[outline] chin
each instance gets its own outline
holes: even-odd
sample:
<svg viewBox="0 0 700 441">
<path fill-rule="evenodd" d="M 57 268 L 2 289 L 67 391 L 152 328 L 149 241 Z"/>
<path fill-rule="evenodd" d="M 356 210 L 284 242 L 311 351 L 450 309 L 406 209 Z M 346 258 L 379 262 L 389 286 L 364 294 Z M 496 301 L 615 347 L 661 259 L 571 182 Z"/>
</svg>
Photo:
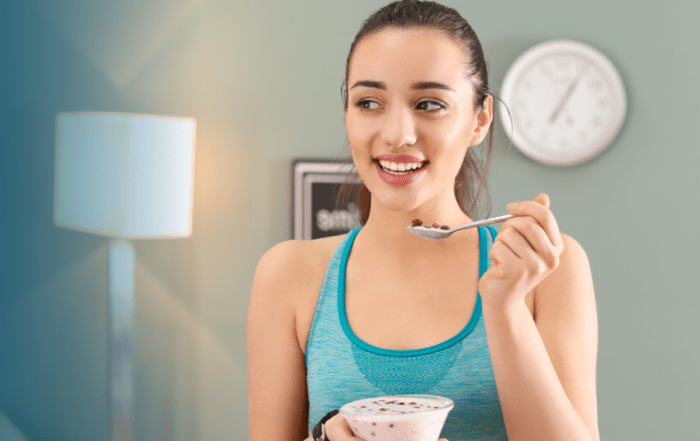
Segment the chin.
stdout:
<svg viewBox="0 0 700 441">
<path fill-rule="evenodd" d="M 372 193 L 372 201 L 374 206 L 378 205 L 387 210 L 393 212 L 410 212 L 419 208 L 421 204 L 419 200 L 413 198 L 409 198 L 405 196 L 398 196 L 384 195 L 384 197 L 379 196 L 375 196 L 375 193 Z"/>
</svg>

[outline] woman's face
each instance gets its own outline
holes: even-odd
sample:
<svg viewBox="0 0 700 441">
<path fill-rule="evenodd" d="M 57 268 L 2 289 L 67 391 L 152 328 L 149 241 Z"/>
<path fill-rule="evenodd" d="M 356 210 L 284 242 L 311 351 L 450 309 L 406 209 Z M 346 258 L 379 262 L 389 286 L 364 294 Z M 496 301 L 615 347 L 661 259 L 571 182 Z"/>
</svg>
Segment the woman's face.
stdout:
<svg viewBox="0 0 700 441">
<path fill-rule="evenodd" d="M 366 37 L 357 44 L 350 63 L 347 86 L 348 102 L 345 118 L 347 133 L 355 166 L 362 180 L 372 194 L 372 211 L 376 202 L 392 211 L 410 211 L 426 204 L 434 209 L 436 204 L 455 203 L 454 183 L 468 147 L 481 143 L 491 121 L 491 98 L 487 97 L 486 112 L 477 112 L 473 105 L 473 86 L 464 73 L 464 54 L 458 45 L 441 33 L 430 30 L 394 30 L 388 29 Z M 393 166 L 399 171 L 390 171 Z M 405 170 L 418 168 L 410 172 Z"/>
</svg>

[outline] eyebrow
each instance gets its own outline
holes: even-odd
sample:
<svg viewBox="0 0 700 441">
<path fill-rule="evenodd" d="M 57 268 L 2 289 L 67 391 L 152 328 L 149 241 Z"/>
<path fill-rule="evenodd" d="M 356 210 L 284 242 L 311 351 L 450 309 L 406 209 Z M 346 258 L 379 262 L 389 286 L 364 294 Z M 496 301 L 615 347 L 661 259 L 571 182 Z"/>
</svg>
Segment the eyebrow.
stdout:
<svg viewBox="0 0 700 441">
<path fill-rule="evenodd" d="M 457 91 L 455 89 L 445 84 L 436 82 L 431 82 L 421 81 L 412 84 L 410 89 L 417 90 L 436 89 L 440 89 L 455 92 Z M 350 89 L 361 86 L 372 88 L 376 88 L 386 90 L 386 84 L 382 82 L 367 80 L 363 80 L 355 83 Z"/>
</svg>

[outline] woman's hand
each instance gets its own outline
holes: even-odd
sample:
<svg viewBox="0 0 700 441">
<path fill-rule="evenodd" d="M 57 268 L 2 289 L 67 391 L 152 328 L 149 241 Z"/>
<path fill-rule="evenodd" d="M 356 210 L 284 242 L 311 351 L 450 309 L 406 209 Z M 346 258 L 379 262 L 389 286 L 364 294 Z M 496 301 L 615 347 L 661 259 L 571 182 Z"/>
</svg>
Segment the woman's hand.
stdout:
<svg viewBox="0 0 700 441">
<path fill-rule="evenodd" d="M 492 261 L 492 265 L 479 280 L 478 289 L 485 304 L 506 311 L 523 302 L 526 295 L 559 266 L 559 257 L 563 250 L 563 243 L 556 220 L 549 208 L 549 197 L 541 192 L 533 201 L 520 202 L 514 207 L 508 206 L 508 211 L 516 217 L 506 220 L 492 245 L 489 255 Z"/>
<path fill-rule="evenodd" d="M 342 415 L 336 414 L 325 423 L 325 432 L 329 441 L 353 441 L 357 440 L 362 441 L 367 441 L 365 440 L 354 436 L 353 432 L 346 420 Z"/>
<path fill-rule="evenodd" d="M 342 415 L 338 414 L 328 420 L 325 424 L 325 432 L 329 441 L 367 441 L 361 438 L 355 437 L 345 418 Z M 441 439 L 437 441 L 449 441 L 446 439 Z"/>
</svg>

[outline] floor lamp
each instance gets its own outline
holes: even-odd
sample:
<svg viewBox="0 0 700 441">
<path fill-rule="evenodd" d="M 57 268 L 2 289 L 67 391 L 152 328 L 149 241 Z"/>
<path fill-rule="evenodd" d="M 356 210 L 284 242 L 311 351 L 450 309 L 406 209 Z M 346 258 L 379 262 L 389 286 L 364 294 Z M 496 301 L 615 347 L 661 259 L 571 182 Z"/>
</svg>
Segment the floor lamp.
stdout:
<svg viewBox="0 0 700 441">
<path fill-rule="evenodd" d="M 134 251 L 132 239 L 188 237 L 191 233 L 195 134 L 195 120 L 190 118 L 105 112 L 58 113 L 56 120 L 56 143 L 54 221 L 56 226 L 109 237 L 109 287 L 111 363 L 111 440 L 133 441 L 134 409 Z"/>
</svg>

